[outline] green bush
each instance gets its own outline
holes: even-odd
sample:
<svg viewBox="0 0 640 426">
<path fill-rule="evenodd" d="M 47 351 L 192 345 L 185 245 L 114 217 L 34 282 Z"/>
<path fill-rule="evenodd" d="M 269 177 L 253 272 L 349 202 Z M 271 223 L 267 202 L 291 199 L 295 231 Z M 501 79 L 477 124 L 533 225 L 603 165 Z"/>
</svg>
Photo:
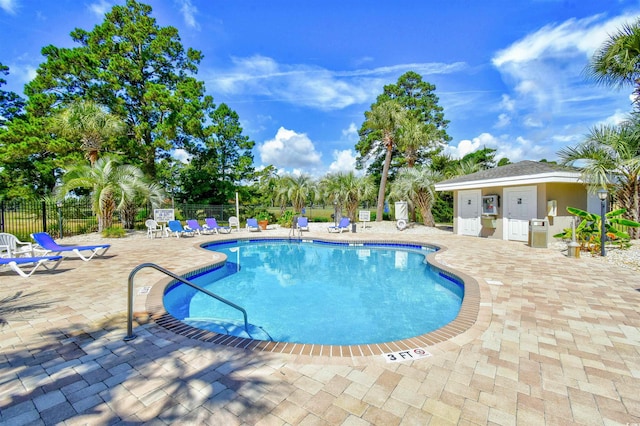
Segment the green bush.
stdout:
<svg viewBox="0 0 640 426">
<path fill-rule="evenodd" d="M 122 238 L 126 235 L 126 231 L 122 228 L 117 226 L 113 226 L 108 228 L 103 229 L 102 234 L 103 237 L 108 238 Z"/>
</svg>

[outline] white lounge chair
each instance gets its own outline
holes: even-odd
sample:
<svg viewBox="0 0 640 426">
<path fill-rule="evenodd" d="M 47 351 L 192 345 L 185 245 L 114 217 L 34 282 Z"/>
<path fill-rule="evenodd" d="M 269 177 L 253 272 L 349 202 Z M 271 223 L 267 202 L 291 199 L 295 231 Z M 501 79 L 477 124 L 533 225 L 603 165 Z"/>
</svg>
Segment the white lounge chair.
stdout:
<svg viewBox="0 0 640 426">
<path fill-rule="evenodd" d="M 110 244 L 82 246 L 77 245 L 63 246 L 58 245 L 48 233 L 44 232 L 31 234 L 31 235 L 37 245 L 33 248 L 35 252 L 42 252 L 44 256 L 48 255 L 50 253 L 56 255 L 68 252 L 73 252 L 84 261 L 89 261 L 96 255 L 103 256 L 110 247 Z M 80 252 L 90 251 L 92 255 L 86 257 Z"/>
<path fill-rule="evenodd" d="M 194 230 L 184 228 L 179 220 L 172 220 L 174 221 L 169 221 L 167 225 L 168 225 L 169 231 L 175 233 L 176 237 L 178 238 L 181 236 L 194 236 L 195 232 Z"/>
<path fill-rule="evenodd" d="M 0 233 L 0 257 L 20 257 L 24 255 L 30 256 L 34 255 L 33 251 L 33 247 L 32 243 L 28 242 L 24 242 L 20 241 L 17 237 L 12 234 L 6 233 Z"/>
<path fill-rule="evenodd" d="M 328 227 L 328 231 L 331 232 L 337 232 L 341 233 L 345 230 L 349 231 L 348 230 L 350 222 L 350 219 L 347 217 L 343 217 L 340 221 L 338 225 L 330 226 Z"/>
<path fill-rule="evenodd" d="M 211 232 L 215 232 L 216 234 L 223 233 L 227 234 L 231 232 L 231 227 L 229 226 L 222 226 L 218 225 L 217 220 L 214 218 L 206 218 L 205 221 L 205 225 L 203 225 L 203 227 Z"/>
<path fill-rule="evenodd" d="M 253 218 L 249 218 L 248 220 L 247 218 L 246 226 L 247 230 L 252 232 L 259 231 L 260 231 L 260 227 L 259 227 L 257 219 Z"/>
<path fill-rule="evenodd" d="M 9 258 L 0 258 L 0 265 L 5 265 L 9 267 L 21 276 L 26 278 L 32 275 L 35 271 L 41 265 L 47 269 L 54 269 L 60 262 L 64 258 L 59 255 L 57 256 L 29 257 Z M 35 264 L 29 274 L 22 270 L 19 265 L 27 265 L 30 264 Z M 45 264 L 54 260 L 56 263 L 49 267 Z"/>
</svg>

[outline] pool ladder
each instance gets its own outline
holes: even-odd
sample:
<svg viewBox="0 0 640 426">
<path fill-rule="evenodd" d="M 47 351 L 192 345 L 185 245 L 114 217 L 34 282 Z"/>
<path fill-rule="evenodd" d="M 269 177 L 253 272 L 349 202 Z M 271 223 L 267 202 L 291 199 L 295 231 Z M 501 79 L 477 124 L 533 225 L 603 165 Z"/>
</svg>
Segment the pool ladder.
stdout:
<svg viewBox="0 0 640 426">
<path fill-rule="evenodd" d="M 133 290 L 133 279 L 137 272 L 144 268 L 150 267 L 155 269 L 209 296 L 238 310 L 243 313 L 245 331 L 249 333 L 248 323 L 246 310 L 238 305 L 189 281 L 184 278 L 177 275 L 170 271 L 152 263 L 143 263 L 134 268 L 129 275 L 128 284 L 128 306 L 127 329 L 127 334 L 123 340 L 128 341 L 135 339 L 136 335 L 133 332 L 133 303 L 134 299 Z"/>
</svg>

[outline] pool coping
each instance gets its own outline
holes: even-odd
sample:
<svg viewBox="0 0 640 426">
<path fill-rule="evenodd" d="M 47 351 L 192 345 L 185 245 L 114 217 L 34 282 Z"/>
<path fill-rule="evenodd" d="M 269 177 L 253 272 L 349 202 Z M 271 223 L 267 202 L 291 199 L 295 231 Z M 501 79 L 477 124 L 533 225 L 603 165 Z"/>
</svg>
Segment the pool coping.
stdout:
<svg viewBox="0 0 640 426">
<path fill-rule="evenodd" d="M 187 338 L 254 351 L 280 353 L 296 355 L 340 357 L 358 357 L 377 356 L 388 353 L 423 348 L 446 342 L 468 331 L 478 320 L 480 309 L 481 293 L 477 280 L 436 260 L 436 256 L 448 250 L 445 246 L 409 240 L 377 239 L 354 239 L 348 241 L 314 237 L 302 238 L 264 237 L 260 238 L 250 237 L 229 237 L 214 242 L 221 243 L 232 241 L 275 240 L 290 240 L 295 241 L 306 240 L 340 244 L 396 244 L 404 246 L 413 245 L 437 248 L 437 251 L 427 254 L 426 259 L 430 266 L 453 276 L 462 281 L 464 285 L 464 297 L 458 314 L 454 320 L 442 327 L 431 332 L 410 338 L 383 343 L 356 345 L 324 345 L 266 341 L 226 335 L 193 327 L 174 317 L 165 310 L 163 303 L 163 297 L 167 286 L 176 281 L 168 276 L 154 284 L 147 295 L 146 308 L 149 318 L 161 327 Z M 226 256 L 221 253 L 215 252 L 224 257 L 219 261 L 198 266 L 178 273 L 182 276 L 191 275 L 223 265 L 226 261 Z M 196 248 L 204 250 L 203 246 L 212 242 L 195 244 Z"/>
</svg>

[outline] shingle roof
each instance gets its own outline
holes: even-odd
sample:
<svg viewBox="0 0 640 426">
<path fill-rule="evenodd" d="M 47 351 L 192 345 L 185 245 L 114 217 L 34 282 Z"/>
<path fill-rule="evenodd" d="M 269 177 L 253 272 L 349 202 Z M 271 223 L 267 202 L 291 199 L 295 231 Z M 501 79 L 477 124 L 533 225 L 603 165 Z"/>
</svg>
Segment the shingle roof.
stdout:
<svg viewBox="0 0 640 426">
<path fill-rule="evenodd" d="M 565 176 L 568 174 L 579 176 L 579 172 L 576 168 L 564 166 L 552 163 L 531 161 L 527 160 L 490 169 L 483 170 L 478 172 L 450 179 L 440 182 L 436 185 L 436 189 L 442 186 L 452 186 L 472 182 L 476 182 L 498 180 L 508 181 L 508 178 L 514 178 L 526 176 L 561 174 Z"/>
</svg>

